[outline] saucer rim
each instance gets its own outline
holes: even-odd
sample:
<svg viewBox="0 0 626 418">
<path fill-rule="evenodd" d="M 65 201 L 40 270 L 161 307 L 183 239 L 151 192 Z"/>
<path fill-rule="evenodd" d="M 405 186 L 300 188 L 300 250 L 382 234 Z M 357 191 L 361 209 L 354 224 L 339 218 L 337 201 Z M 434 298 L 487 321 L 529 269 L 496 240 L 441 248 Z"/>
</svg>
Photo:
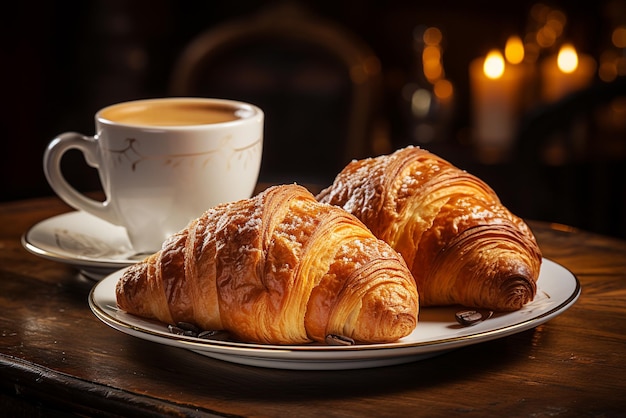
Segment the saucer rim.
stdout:
<svg viewBox="0 0 626 418">
<path fill-rule="evenodd" d="M 33 238 L 33 234 L 37 231 L 45 227 L 45 225 L 63 218 L 90 215 L 83 211 L 72 211 L 50 217 L 40 221 L 30 227 L 21 237 L 22 246 L 31 253 L 46 259 L 85 268 L 95 268 L 118 269 L 123 268 L 136 263 L 138 260 L 129 260 L 119 259 L 119 260 L 108 258 L 100 259 L 78 255 L 74 256 L 66 252 L 63 253 L 53 250 L 51 246 L 38 243 Z"/>
</svg>

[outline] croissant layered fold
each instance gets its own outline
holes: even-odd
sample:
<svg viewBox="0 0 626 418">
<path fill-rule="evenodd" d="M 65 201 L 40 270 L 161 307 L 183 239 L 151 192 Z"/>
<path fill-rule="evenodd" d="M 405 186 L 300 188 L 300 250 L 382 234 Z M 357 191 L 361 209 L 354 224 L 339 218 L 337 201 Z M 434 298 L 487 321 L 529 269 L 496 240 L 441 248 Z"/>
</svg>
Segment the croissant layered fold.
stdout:
<svg viewBox="0 0 626 418">
<path fill-rule="evenodd" d="M 534 298 L 541 262 L 541 253 L 529 226 L 502 205 L 495 192 L 479 178 L 457 168 L 442 158 L 417 147 L 407 147 L 388 155 L 350 162 L 338 175 L 332 185 L 316 196 L 319 201 L 339 206 L 358 217 L 379 238 L 387 242 L 403 256 L 417 283 L 421 306 L 448 305 L 457 304 L 500 311 L 511 311 L 519 309 Z"/>
<path fill-rule="evenodd" d="M 312 194 L 301 186 L 287 185 L 273 187 L 250 199 L 219 205 L 209 210 L 182 230 L 165 241 L 160 251 L 126 270 L 116 286 L 117 305 L 128 313 L 169 323 L 189 322 L 208 330 L 225 330 L 240 341 L 279 344 L 296 344 L 325 341 L 327 335 L 339 335 L 360 342 L 390 342 L 410 334 L 417 324 L 418 296 L 415 283 L 403 258 L 386 243 L 376 237 L 354 216 L 336 207 L 317 202 Z"/>
</svg>

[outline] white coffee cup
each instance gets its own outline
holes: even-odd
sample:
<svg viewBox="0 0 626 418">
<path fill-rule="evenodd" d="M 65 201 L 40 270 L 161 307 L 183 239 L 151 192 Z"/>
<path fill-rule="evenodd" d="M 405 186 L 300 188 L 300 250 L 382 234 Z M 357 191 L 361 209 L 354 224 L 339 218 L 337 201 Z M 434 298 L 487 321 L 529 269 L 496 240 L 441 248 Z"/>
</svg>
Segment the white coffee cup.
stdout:
<svg viewBox="0 0 626 418">
<path fill-rule="evenodd" d="M 44 155 L 44 171 L 49 184 L 58 196 L 73 208 L 87 212 L 113 224 L 123 226 L 135 251 L 139 253 L 149 253 L 158 250 L 167 237 L 185 227 L 188 222 L 219 203 L 250 198 L 257 182 L 262 158 L 264 112 L 254 105 L 228 100 L 196 98 L 163 98 L 126 102 L 104 108 L 95 114 L 96 134 L 92 137 L 72 132 L 61 134 L 50 143 Z M 64 177 L 61 170 L 62 154 L 71 149 L 78 149 L 84 154 L 87 164 L 97 169 L 106 199 L 102 202 L 89 198 L 72 187 Z"/>
</svg>

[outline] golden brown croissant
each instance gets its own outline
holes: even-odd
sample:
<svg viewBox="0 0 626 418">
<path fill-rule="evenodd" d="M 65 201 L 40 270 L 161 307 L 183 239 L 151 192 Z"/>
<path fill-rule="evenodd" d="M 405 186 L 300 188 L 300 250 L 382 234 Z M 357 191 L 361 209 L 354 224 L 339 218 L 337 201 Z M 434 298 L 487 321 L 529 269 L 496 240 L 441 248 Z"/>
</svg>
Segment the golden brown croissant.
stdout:
<svg viewBox="0 0 626 418">
<path fill-rule="evenodd" d="M 534 298 L 541 261 L 541 254 L 532 232 L 522 220 L 509 212 L 500 202 L 494 191 L 480 179 L 455 167 L 440 157 L 416 147 L 407 147 L 389 155 L 350 162 L 336 178 L 333 184 L 317 196 L 319 201 L 340 206 L 363 221 L 376 236 L 386 241 L 404 257 L 417 283 L 421 306 L 460 304 L 464 306 L 502 311 L 517 310 Z"/>
<path fill-rule="evenodd" d="M 240 341 L 279 344 L 299 344 L 313 341 L 324 342 L 328 335 L 344 337 L 360 342 L 391 342 L 409 334 L 417 325 L 418 297 L 415 283 L 402 257 L 383 241 L 376 238 L 357 218 L 334 206 L 319 203 L 305 188 L 296 185 L 274 186 L 251 199 L 216 206 L 164 242 L 160 251 L 128 269 L 117 283 L 116 292 L 118 306 L 129 313 L 169 323 L 188 322 L 206 330 L 225 330 Z"/>
</svg>

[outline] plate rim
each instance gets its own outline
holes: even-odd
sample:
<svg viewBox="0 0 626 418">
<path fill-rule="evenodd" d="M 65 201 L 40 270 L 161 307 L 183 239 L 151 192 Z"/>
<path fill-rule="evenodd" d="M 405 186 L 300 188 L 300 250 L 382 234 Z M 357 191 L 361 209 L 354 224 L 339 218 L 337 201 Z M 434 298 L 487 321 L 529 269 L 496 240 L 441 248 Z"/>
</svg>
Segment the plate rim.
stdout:
<svg viewBox="0 0 626 418">
<path fill-rule="evenodd" d="M 434 352 L 444 351 L 469 345 L 505 337 L 540 325 L 569 309 L 579 297 L 582 289 L 579 278 L 565 267 L 551 260 L 543 258 L 543 262 L 562 270 L 573 282 L 573 291 L 561 302 L 544 312 L 512 324 L 465 335 L 425 341 L 410 341 L 375 344 L 359 344 L 348 346 L 307 345 L 282 345 L 249 343 L 226 341 L 201 340 L 197 338 L 181 336 L 164 331 L 158 332 L 125 322 L 108 313 L 96 300 L 96 294 L 99 289 L 123 274 L 124 269 L 114 272 L 92 287 L 89 297 L 89 306 L 96 317 L 107 325 L 130 336 L 198 352 L 208 356 L 215 354 L 223 360 L 225 356 L 230 358 L 224 361 L 239 362 L 235 357 L 255 358 L 260 361 L 269 362 L 286 362 L 290 363 L 307 362 L 323 364 L 355 361 L 364 362 L 375 362 L 394 357 L 414 357 Z M 138 320 L 150 322 L 165 327 L 162 323 L 137 317 Z M 288 359 L 279 357 L 281 354 L 290 355 Z M 377 355 L 374 359 L 370 356 L 375 350 Z M 116 310 L 119 308 L 110 306 L 107 308 Z M 336 357 L 329 357 L 332 353 Z"/>
</svg>

